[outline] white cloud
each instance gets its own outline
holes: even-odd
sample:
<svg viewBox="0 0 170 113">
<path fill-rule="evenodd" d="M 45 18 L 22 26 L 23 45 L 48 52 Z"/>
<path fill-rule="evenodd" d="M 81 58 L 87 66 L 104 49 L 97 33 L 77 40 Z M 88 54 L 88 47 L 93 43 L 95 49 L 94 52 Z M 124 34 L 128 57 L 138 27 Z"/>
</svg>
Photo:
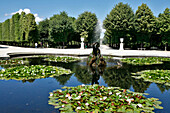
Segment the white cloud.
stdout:
<svg viewBox="0 0 170 113">
<path fill-rule="evenodd" d="M 27 9 L 19 9 L 18 11 L 10 13 L 11 14 L 5 14 L 5 16 L 8 16 L 13 15 L 17 13 L 22 14 L 20 13 L 25 12 L 27 14 L 31 13 L 31 10 L 26 8 Z M 43 18 L 41 18 L 37 15 L 39 14 L 34 14 L 35 18 L 35 20 L 37 23 L 43 20 Z"/>
</svg>

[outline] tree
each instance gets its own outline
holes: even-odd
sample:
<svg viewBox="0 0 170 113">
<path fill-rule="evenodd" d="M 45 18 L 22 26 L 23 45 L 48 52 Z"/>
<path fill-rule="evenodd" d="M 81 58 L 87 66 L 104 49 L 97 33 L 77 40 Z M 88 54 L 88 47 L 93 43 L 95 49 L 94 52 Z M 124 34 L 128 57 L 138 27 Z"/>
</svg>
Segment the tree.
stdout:
<svg viewBox="0 0 170 113">
<path fill-rule="evenodd" d="M 86 34 L 84 35 L 83 35 L 85 39 L 86 42 L 90 42 L 91 43 L 93 39 L 95 28 L 97 24 L 97 18 L 95 14 L 90 12 L 85 12 L 81 14 L 80 14 L 78 18 L 77 19 L 75 25 L 76 23 L 76 31 L 80 34 Z"/>
<path fill-rule="evenodd" d="M 13 16 L 15 29 L 14 34 L 14 41 L 18 42 L 19 41 L 20 33 L 20 26 L 19 22 L 20 18 L 20 14 L 18 13 L 14 14 Z"/>
<path fill-rule="evenodd" d="M 54 16 L 50 18 L 49 23 L 49 39 L 53 42 L 57 43 L 61 43 L 62 42 L 64 46 L 67 41 L 68 43 L 68 37 L 72 30 L 73 30 L 72 23 L 69 18 L 66 12 L 61 12 L 60 14 L 54 15 Z"/>
<path fill-rule="evenodd" d="M 38 32 L 37 31 L 37 26 L 35 20 L 35 18 L 33 14 L 30 13 L 26 15 L 26 23 L 25 23 L 27 27 L 26 28 L 26 34 L 25 41 L 34 41 L 37 40 L 35 39 L 39 37 L 36 36 Z M 35 35 L 36 37 L 34 37 Z"/>
<path fill-rule="evenodd" d="M 117 43 L 119 42 L 119 38 L 124 37 L 126 42 L 127 39 L 125 38 L 129 38 L 126 36 L 133 31 L 134 25 L 133 26 L 134 18 L 134 13 L 132 9 L 128 4 L 124 4 L 121 2 L 119 3 L 111 10 L 110 15 L 109 13 L 103 22 L 103 25 L 106 30 L 107 38 L 111 38 L 109 40 L 113 42 Z"/>
<path fill-rule="evenodd" d="M 20 26 L 19 24 L 20 28 L 20 36 L 19 41 L 22 42 L 25 40 L 26 29 L 27 27 L 25 23 L 26 23 L 26 17 L 24 16 L 26 16 L 25 12 L 22 12 L 21 15 L 19 22 Z"/>
<path fill-rule="evenodd" d="M 0 41 L 4 41 L 2 39 L 2 23 L 0 23 Z"/>
<path fill-rule="evenodd" d="M 10 19 L 7 19 L 6 21 L 2 23 L 2 40 L 5 41 L 9 41 L 10 39 Z"/>
<path fill-rule="evenodd" d="M 39 23 L 38 28 L 40 36 L 40 40 L 48 40 L 49 34 L 49 21 L 50 20 L 46 19 L 40 22 Z"/>
<path fill-rule="evenodd" d="M 153 14 L 151 10 L 146 4 L 142 4 L 142 5 L 138 7 L 138 9 L 135 14 L 135 29 L 137 33 L 137 42 L 141 43 L 141 47 L 142 45 L 142 43 L 147 42 L 149 43 L 151 35 L 153 34 L 155 29 L 154 30 L 155 26 L 154 28 L 156 18 Z"/>
<path fill-rule="evenodd" d="M 159 25 L 159 29 L 158 34 L 160 34 L 162 38 L 162 42 L 165 46 L 165 51 L 167 47 L 166 47 L 169 42 L 170 44 L 170 9 L 168 8 L 166 8 L 163 14 L 159 14 L 158 21 Z"/>
<path fill-rule="evenodd" d="M 12 18 L 10 20 L 10 37 L 9 41 L 14 41 L 14 39 L 15 35 L 14 37 L 15 30 L 14 17 L 12 15 Z"/>
</svg>

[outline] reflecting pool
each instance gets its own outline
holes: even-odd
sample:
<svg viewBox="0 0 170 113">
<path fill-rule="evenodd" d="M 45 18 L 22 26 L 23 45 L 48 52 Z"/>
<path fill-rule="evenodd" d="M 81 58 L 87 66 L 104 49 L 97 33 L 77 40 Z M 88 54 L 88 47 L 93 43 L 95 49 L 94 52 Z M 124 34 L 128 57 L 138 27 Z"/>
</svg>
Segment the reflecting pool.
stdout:
<svg viewBox="0 0 170 113">
<path fill-rule="evenodd" d="M 91 85 L 92 84 L 97 84 L 107 86 L 119 87 L 132 90 L 130 91 L 150 93 L 145 97 L 152 97 L 159 98 L 162 102 L 161 106 L 165 108 L 162 110 L 155 109 L 154 112 L 159 113 L 166 113 L 170 112 L 170 87 L 159 84 L 152 83 L 148 82 L 145 82 L 141 79 L 138 80 L 131 77 L 131 72 L 137 72 L 142 70 L 163 69 L 170 69 L 170 62 L 164 62 L 164 64 L 153 65 L 149 66 L 136 66 L 124 64 L 120 65 L 117 60 L 107 59 L 107 67 L 97 68 L 96 67 L 90 68 L 86 63 L 86 59 L 79 61 L 81 62 L 69 63 L 57 63 L 45 61 L 41 58 L 23 58 L 23 60 L 27 61 L 27 65 L 50 65 L 62 67 L 69 69 L 74 72 L 73 74 L 60 76 L 51 78 L 47 78 L 32 80 L 25 81 L 7 80 L 0 80 L 0 113 L 59 113 L 59 111 L 52 106 L 48 105 L 48 101 L 49 93 L 64 86 L 77 86 L 83 84 Z M 0 69 L 11 67 L 9 65 L 7 66 L 1 65 Z"/>
</svg>

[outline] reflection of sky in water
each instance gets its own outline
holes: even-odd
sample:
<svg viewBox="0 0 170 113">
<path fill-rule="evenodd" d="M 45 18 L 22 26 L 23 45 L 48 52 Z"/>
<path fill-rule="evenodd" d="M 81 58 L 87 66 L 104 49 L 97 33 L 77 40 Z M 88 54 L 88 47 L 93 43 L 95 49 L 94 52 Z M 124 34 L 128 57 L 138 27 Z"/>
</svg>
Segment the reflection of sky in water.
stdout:
<svg viewBox="0 0 170 113">
<path fill-rule="evenodd" d="M 4 69 L 4 68 L 0 66 L 0 70 L 3 69 Z"/>
</svg>

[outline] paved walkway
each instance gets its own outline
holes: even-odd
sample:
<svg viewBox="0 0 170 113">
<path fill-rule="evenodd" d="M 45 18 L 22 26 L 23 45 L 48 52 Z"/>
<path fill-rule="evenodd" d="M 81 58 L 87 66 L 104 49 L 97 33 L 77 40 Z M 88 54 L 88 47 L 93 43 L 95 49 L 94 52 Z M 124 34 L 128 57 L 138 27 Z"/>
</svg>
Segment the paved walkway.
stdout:
<svg viewBox="0 0 170 113">
<path fill-rule="evenodd" d="M 51 54 L 62 55 L 79 56 L 87 56 L 92 52 L 92 48 L 90 49 L 65 49 L 47 48 L 29 48 L 19 47 L 3 45 L 0 45 L 0 57 L 9 57 L 9 55 L 17 55 L 40 54 Z M 102 55 L 118 57 L 138 57 L 143 56 L 141 57 L 150 56 L 166 57 L 170 57 L 170 51 L 165 51 L 147 50 L 116 50 L 108 47 L 104 45 L 101 45 L 100 50 Z"/>
</svg>

